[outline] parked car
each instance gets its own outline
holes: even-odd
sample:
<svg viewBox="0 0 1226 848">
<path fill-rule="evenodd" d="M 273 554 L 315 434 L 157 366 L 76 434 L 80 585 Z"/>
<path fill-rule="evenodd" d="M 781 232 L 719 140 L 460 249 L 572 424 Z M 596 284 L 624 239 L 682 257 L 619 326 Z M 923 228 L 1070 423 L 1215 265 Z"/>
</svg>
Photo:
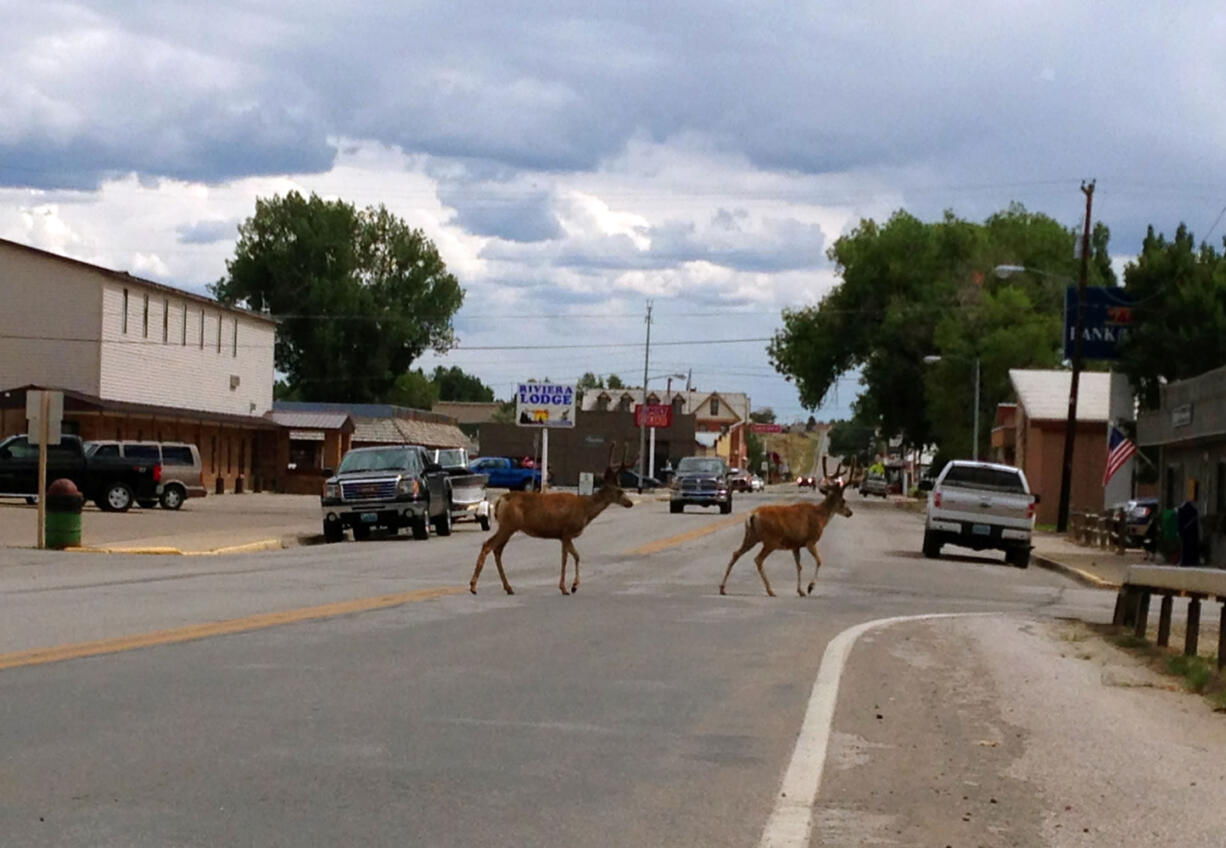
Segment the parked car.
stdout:
<svg viewBox="0 0 1226 848">
<path fill-rule="evenodd" d="M 64 435 L 59 444 L 47 445 L 47 482 L 63 478 L 72 480 L 86 500 L 92 500 L 104 511 L 126 512 L 136 500 L 156 500 L 163 467 L 155 461 L 117 457 L 87 457 L 82 441 L 74 435 Z M 38 494 L 38 473 L 39 447 L 30 443 L 27 435 L 17 435 L 0 442 L 0 496 L 25 498 L 29 504 L 36 502 Z"/>
<path fill-rule="evenodd" d="M 451 535 L 451 486 L 448 474 L 430 458 L 425 448 L 411 445 L 355 448 L 346 453 L 336 471 L 324 484 L 321 500 L 324 536 L 330 543 L 343 540 L 346 528 L 351 530 L 356 541 L 367 538 L 373 528 L 380 527 L 396 531 L 407 526 L 415 539 L 427 539 L 431 523 L 439 536 Z"/>
<path fill-rule="evenodd" d="M 929 494 L 922 550 L 925 557 L 936 558 L 944 544 L 954 544 L 978 550 L 991 549 L 1004 550 L 1008 562 L 1020 568 L 1028 567 L 1031 548 L 1031 535 L 1038 496 L 1031 493 L 1024 472 L 1016 467 L 984 462 L 950 461 L 939 474 Z"/>
<path fill-rule="evenodd" d="M 815 476 L 811 475 L 802 475 L 797 478 L 797 484 L 799 488 L 804 488 L 817 489 L 817 480 Z"/>
<path fill-rule="evenodd" d="M 730 471 L 729 482 L 731 489 L 735 492 L 749 492 L 751 489 L 751 475 L 748 471 L 733 467 Z"/>
<path fill-rule="evenodd" d="M 618 476 L 618 486 L 624 490 L 637 490 L 639 486 L 639 473 L 631 469 L 622 469 Z M 648 476 L 643 478 L 643 482 L 642 489 L 647 490 L 661 488 L 664 484 L 655 477 Z"/>
<path fill-rule="evenodd" d="M 686 505 L 718 506 L 722 514 L 729 514 L 732 508 L 732 490 L 729 483 L 729 468 L 723 459 L 718 457 L 687 457 L 680 460 L 670 487 L 670 513 L 681 513 Z"/>
<path fill-rule="evenodd" d="M 889 485 L 885 476 L 876 472 L 869 472 L 862 480 L 859 487 L 859 494 L 866 497 L 871 495 L 886 498 L 889 492 Z"/>
<path fill-rule="evenodd" d="M 173 442 L 121 441 L 90 441 L 85 446 L 87 455 L 93 457 L 121 457 L 161 463 L 163 471 L 156 498 L 137 500 L 142 507 L 150 508 L 160 503 L 164 509 L 179 510 L 186 499 L 206 497 L 208 491 L 203 482 L 202 465 L 197 446 L 193 444 Z"/>
<path fill-rule="evenodd" d="M 1139 547 L 1143 545 L 1151 523 L 1156 519 L 1158 512 L 1158 498 L 1136 498 L 1117 504 L 1111 508 L 1113 513 L 1122 513 L 1125 519 L 1129 546 Z"/>
<path fill-rule="evenodd" d="M 505 457 L 485 457 L 476 459 L 469 463 L 469 471 L 486 475 L 489 487 L 519 490 L 540 490 L 542 483 L 541 469 L 537 467 L 524 467 L 521 460 Z"/>
<path fill-rule="evenodd" d="M 451 487 L 451 509 L 452 521 L 476 521 L 484 532 L 490 529 L 492 509 L 486 495 L 487 475 L 468 471 L 469 459 L 465 448 L 435 449 L 428 452 L 430 460 L 439 465 L 447 473 Z"/>
<path fill-rule="evenodd" d="M 762 491 L 765 487 L 765 482 L 759 475 L 755 474 L 750 477 L 750 491 L 755 492 Z"/>
</svg>

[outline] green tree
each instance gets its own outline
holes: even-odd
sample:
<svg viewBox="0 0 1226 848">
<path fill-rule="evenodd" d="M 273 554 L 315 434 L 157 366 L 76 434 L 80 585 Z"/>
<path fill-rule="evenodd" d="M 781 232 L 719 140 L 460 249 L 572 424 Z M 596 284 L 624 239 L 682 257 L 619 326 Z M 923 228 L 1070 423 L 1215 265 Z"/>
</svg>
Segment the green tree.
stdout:
<svg viewBox="0 0 1226 848">
<path fill-rule="evenodd" d="M 611 390 L 618 389 L 625 389 L 626 387 L 621 378 L 616 374 L 610 374 L 605 383 L 605 387 Z"/>
<path fill-rule="evenodd" d="M 392 404 L 417 409 L 430 410 L 440 400 L 438 384 L 426 376 L 421 368 L 413 371 L 407 371 L 399 376 L 386 396 L 386 401 Z"/>
<path fill-rule="evenodd" d="M 771 407 L 765 407 L 751 412 L 749 416 L 751 421 L 755 423 L 776 423 L 776 415 Z"/>
<path fill-rule="evenodd" d="M 593 373 L 589 371 L 584 373 L 578 381 L 576 385 L 577 390 L 596 389 L 601 389 L 605 387 L 604 380 Z"/>
<path fill-rule="evenodd" d="M 756 473 L 760 472 L 762 468 L 762 464 L 766 457 L 766 453 L 765 446 L 761 437 L 750 429 L 746 431 L 746 442 L 748 457 L 748 470 Z"/>
<path fill-rule="evenodd" d="M 1181 224 L 1170 241 L 1149 226 L 1139 257 L 1124 268 L 1125 288 L 1135 297 L 1132 331 L 1123 343 L 1120 367 L 1137 389 L 1143 405 L 1156 409 L 1160 402 L 1159 388 L 1163 382 L 1188 378 L 1226 364 L 1226 257 L 1206 244 L 1196 247 L 1192 234 Z"/>
<path fill-rule="evenodd" d="M 234 257 L 227 261 L 227 274 L 210 288 L 221 302 L 267 312 L 280 319 L 274 363 L 304 400 L 375 402 L 385 400 L 394 383 L 427 348 L 443 353 L 455 344 L 451 318 L 463 302 L 463 290 L 443 262 L 434 244 L 419 230 L 413 229 L 381 206 L 360 211 L 348 203 L 291 193 L 257 201 L 255 213 L 240 226 Z"/>
<path fill-rule="evenodd" d="M 431 380 L 437 386 L 438 400 L 464 402 L 492 402 L 494 398 L 494 391 L 477 377 L 466 373 L 457 365 L 446 369 L 437 365 Z"/>
<path fill-rule="evenodd" d="M 775 368 L 796 383 L 802 404 L 810 408 L 819 406 L 841 375 L 859 369 L 862 389 L 854 407 L 856 420 L 879 431 L 882 437 L 901 437 L 906 445 L 935 444 L 969 455 L 973 382 L 970 375 L 976 356 L 984 363 L 981 433 L 990 432 L 991 411 L 1009 396 L 1008 369 L 1057 363 L 1064 289 L 1077 269 L 1072 250 L 1076 232 L 1045 216 L 1015 204 L 978 224 L 959 219 L 949 211 L 938 222 L 926 223 L 901 210 L 882 225 L 867 219 L 827 250 L 842 280 L 815 306 L 783 312 L 783 326 L 768 347 Z M 1111 282 L 1107 227 L 1096 226 L 1092 243 L 1091 283 Z M 1044 271 L 1000 279 L 991 272 L 997 265 L 1018 265 Z M 925 364 L 925 356 L 943 356 L 937 367 Z"/>
<path fill-rule="evenodd" d="M 855 456 L 860 459 L 861 463 L 866 465 L 876 453 L 876 430 L 872 425 L 855 419 L 834 421 L 828 436 L 828 451 L 830 455 L 848 458 Z"/>
</svg>

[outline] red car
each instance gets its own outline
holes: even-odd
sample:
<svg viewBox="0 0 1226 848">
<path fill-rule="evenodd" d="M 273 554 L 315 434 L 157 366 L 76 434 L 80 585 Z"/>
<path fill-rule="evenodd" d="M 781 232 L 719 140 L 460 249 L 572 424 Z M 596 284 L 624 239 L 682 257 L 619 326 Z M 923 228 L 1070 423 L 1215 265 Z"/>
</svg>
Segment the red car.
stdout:
<svg viewBox="0 0 1226 848">
<path fill-rule="evenodd" d="M 811 475 L 802 475 L 797 478 L 797 485 L 801 488 L 817 489 L 817 481 L 815 477 Z"/>
</svg>

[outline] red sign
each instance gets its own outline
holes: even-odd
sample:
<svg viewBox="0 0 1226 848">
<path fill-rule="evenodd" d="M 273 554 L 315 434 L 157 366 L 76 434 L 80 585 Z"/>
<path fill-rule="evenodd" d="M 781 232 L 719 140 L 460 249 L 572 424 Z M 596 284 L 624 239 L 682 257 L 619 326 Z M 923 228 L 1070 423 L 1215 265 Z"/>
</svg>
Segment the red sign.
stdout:
<svg viewBox="0 0 1226 848">
<path fill-rule="evenodd" d="M 783 432 L 783 428 L 781 424 L 765 423 L 753 423 L 751 426 L 752 431 L 756 433 L 779 433 Z"/>
<path fill-rule="evenodd" d="M 636 404 L 634 410 L 636 427 L 665 428 L 671 427 L 673 410 L 671 405 L 661 404 L 652 404 L 646 405 Z"/>
</svg>

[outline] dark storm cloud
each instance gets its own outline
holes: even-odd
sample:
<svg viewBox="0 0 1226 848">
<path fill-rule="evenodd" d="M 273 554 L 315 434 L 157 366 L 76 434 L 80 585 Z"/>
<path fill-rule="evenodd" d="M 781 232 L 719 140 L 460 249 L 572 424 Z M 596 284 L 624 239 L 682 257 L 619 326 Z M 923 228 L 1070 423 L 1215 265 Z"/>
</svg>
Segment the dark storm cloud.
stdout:
<svg viewBox="0 0 1226 848">
<path fill-rule="evenodd" d="M 552 208 L 552 197 L 546 192 L 523 193 L 517 190 L 500 191 L 498 186 L 486 183 L 459 186 L 440 184 L 438 193 L 441 201 L 456 210 L 456 223 L 464 229 L 475 234 L 492 236 L 515 242 L 532 242 L 556 239 L 562 235 L 562 229 Z"/>
<path fill-rule="evenodd" d="M 211 220 L 179 225 L 176 229 L 178 241 L 183 244 L 212 244 L 217 242 L 235 238 L 237 233 L 238 221 L 227 221 Z"/>
</svg>

